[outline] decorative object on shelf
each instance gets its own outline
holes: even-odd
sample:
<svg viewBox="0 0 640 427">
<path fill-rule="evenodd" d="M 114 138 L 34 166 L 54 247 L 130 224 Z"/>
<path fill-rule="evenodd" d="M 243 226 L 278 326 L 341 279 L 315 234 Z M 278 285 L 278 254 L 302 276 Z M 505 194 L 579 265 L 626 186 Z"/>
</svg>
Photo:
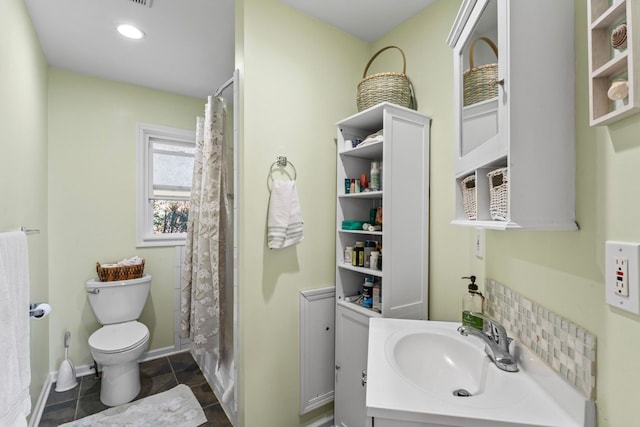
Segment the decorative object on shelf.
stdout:
<svg viewBox="0 0 640 427">
<path fill-rule="evenodd" d="M 626 23 L 624 23 L 619 25 L 612 31 L 611 36 L 611 45 L 614 49 L 621 50 L 625 49 L 627 46 L 627 27 Z"/>
<path fill-rule="evenodd" d="M 486 37 L 480 37 L 472 41 L 469 51 L 469 69 L 463 73 L 464 91 L 464 104 L 465 106 L 483 101 L 498 96 L 498 63 L 488 64 L 474 67 L 474 55 L 476 42 L 480 39 L 490 46 L 497 58 L 498 56 L 498 51 L 495 43 Z"/>
<path fill-rule="evenodd" d="M 388 46 L 381 49 L 370 59 L 365 68 L 362 79 L 359 83 L 357 89 L 357 107 L 359 112 L 385 101 L 390 102 L 405 107 L 413 109 L 417 109 L 417 103 L 412 83 L 406 73 L 406 58 L 404 52 L 398 46 Z M 368 70 L 373 61 L 384 51 L 392 48 L 397 50 L 402 54 L 403 64 L 402 72 L 388 72 L 378 73 L 368 76 L 367 75 Z"/>
<path fill-rule="evenodd" d="M 462 180 L 460 184 L 462 192 L 464 212 L 468 220 L 477 220 L 476 184 L 475 175 L 470 175 Z"/>
<path fill-rule="evenodd" d="M 490 215 L 493 220 L 506 221 L 508 213 L 508 168 L 505 167 L 496 169 L 488 173 L 487 176 L 489 179 L 490 203 Z"/>
<path fill-rule="evenodd" d="M 612 82 L 612 83 L 607 93 L 608 98 L 614 101 L 623 99 L 627 97 L 629 92 L 628 84 L 628 80 L 616 80 Z"/>
</svg>

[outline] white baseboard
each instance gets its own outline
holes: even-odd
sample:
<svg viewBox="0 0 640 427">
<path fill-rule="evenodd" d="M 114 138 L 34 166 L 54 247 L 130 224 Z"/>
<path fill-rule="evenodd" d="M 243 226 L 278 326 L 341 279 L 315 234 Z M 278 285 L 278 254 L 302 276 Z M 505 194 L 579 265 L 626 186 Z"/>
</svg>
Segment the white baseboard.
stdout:
<svg viewBox="0 0 640 427">
<path fill-rule="evenodd" d="M 51 387 L 53 383 L 53 373 L 48 374 L 37 401 L 34 408 L 32 408 L 31 415 L 29 420 L 28 427 L 36 427 L 39 425 L 46 402 L 48 398 Z"/>
<path fill-rule="evenodd" d="M 32 408 L 32 414 L 27 427 L 37 427 L 39 424 L 51 389 L 51 385 L 57 381 L 58 371 L 50 372 L 46 379 L 34 408 Z M 184 352 L 189 350 L 176 350 L 174 346 L 171 346 L 149 351 L 144 354 L 139 362 L 143 362 L 169 356 L 175 354 Z M 77 377 L 81 377 L 94 374 L 94 369 L 93 365 L 82 365 L 75 367 Z"/>
</svg>

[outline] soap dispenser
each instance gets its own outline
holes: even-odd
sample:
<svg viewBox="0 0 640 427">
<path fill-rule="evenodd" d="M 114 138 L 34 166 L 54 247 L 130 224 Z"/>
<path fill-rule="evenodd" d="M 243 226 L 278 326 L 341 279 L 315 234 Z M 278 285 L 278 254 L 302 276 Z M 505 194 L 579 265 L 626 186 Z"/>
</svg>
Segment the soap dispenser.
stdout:
<svg viewBox="0 0 640 427">
<path fill-rule="evenodd" d="M 462 307 L 462 324 L 466 326 L 470 326 L 483 331 L 484 322 L 482 318 L 474 315 L 474 313 L 484 314 L 484 301 L 485 299 L 481 292 L 478 291 L 478 286 L 475 284 L 476 276 L 472 275 L 468 277 L 462 277 L 462 279 L 468 279 L 471 281 L 468 285 L 468 292 L 463 296 Z"/>
</svg>

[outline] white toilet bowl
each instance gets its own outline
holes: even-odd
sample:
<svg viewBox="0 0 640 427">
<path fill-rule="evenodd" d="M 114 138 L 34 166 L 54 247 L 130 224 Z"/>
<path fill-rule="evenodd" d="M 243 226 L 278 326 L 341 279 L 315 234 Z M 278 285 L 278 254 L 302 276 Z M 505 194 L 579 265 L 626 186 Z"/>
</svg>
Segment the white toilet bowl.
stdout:
<svg viewBox="0 0 640 427">
<path fill-rule="evenodd" d="M 124 323 L 111 324 L 103 326 L 92 334 L 88 341 L 92 355 L 95 361 L 102 366 L 102 374 L 100 399 L 102 403 L 108 406 L 116 406 L 133 400 L 138 394 L 140 390 L 140 381 L 138 361 L 147 349 L 149 342 L 149 331 L 145 325 L 137 321 L 129 321 Z"/>
</svg>

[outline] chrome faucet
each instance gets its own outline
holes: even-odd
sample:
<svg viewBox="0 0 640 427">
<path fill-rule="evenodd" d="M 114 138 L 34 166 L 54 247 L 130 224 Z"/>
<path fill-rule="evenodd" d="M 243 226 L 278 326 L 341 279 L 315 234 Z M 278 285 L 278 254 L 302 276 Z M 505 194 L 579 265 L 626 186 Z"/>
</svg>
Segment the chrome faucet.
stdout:
<svg viewBox="0 0 640 427">
<path fill-rule="evenodd" d="M 499 369 L 510 372 L 518 372 L 517 360 L 509 353 L 509 345 L 512 339 L 508 337 L 505 328 L 498 322 L 480 313 L 472 313 L 473 316 L 483 319 L 483 332 L 473 327 L 464 325 L 459 327 L 458 330 L 464 336 L 472 335 L 481 338 L 485 343 L 485 351 L 490 358 L 496 365 Z"/>
</svg>

